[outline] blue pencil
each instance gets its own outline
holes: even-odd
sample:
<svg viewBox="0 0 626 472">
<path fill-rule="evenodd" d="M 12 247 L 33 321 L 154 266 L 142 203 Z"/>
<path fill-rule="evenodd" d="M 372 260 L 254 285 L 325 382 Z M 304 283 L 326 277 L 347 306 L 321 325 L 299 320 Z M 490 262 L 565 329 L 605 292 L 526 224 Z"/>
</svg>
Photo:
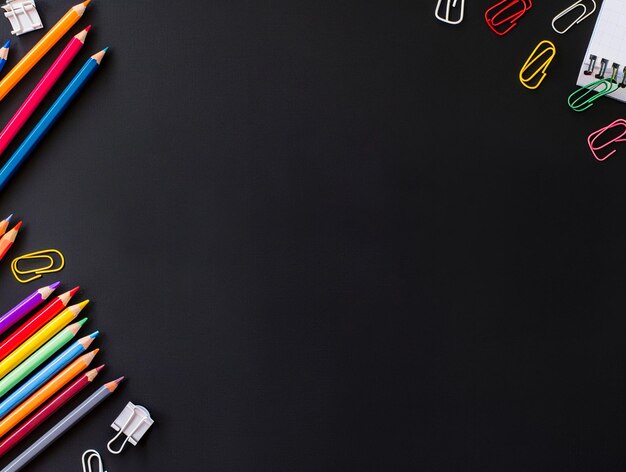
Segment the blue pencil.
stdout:
<svg viewBox="0 0 626 472">
<path fill-rule="evenodd" d="M 99 65 L 108 48 L 105 49 L 91 56 L 65 89 L 25 139 L 19 147 L 0 170 L 0 190 L 2 190 L 15 172 L 26 159 L 43 138 L 85 85 L 90 77 L 98 70 Z"/>
<path fill-rule="evenodd" d="M 25 399 L 38 389 L 42 385 L 81 354 L 83 354 L 100 332 L 96 331 L 90 335 L 84 337 L 76 341 L 16 390 L 8 397 L 0 403 L 0 418 L 5 416 Z"/>
<path fill-rule="evenodd" d="M 8 59 L 9 50 L 11 42 L 9 39 L 0 50 L 0 72 L 3 69 Z"/>
</svg>

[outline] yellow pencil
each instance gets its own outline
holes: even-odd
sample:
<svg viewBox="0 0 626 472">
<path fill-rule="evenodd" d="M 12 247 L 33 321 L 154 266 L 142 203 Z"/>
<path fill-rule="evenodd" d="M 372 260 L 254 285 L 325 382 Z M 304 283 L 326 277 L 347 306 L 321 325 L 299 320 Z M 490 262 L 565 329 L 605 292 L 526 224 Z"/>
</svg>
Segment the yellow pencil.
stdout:
<svg viewBox="0 0 626 472">
<path fill-rule="evenodd" d="M 78 304 L 74 305 L 67 308 L 39 330 L 18 347 L 10 354 L 0 362 L 0 378 L 4 377 L 57 333 L 78 316 L 80 312 L 87 304 L 90 300 L 86 300 Z"/>
<path fill-rule="evenodd" d="M 88 0 L 72 7 L 41 39 L 6 75 L 0 82 L 0 100 L 2 100 L 12 89 L 31 69 L 67 32 L 82 16 L 90 0 Z"/>
</svg>

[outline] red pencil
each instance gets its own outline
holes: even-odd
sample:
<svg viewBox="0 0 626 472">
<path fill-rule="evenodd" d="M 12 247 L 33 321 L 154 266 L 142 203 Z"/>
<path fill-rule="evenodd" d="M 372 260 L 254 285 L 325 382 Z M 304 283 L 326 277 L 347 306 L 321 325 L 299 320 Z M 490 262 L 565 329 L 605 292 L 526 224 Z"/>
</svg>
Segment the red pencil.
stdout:
<svg viewBox="0 0 626 472">
<path fill-rule="evenodd" d="M 104 364 L 97 368 L 90 370 L 77 379 L 44 405 L 32 415 L 8 436 L 0 442 L 0 457 L 2 457 L 66 403 L 89 385 L 97 375 L 104 367 Z"/>
<path fill-rule="evenodd" d="M 10 353 L 27 339 L 31 336 L 65 308 L 71 299 L 80 288 L 75 286 L 75 288 L 56 297 L 42 309 L 33 316 L 0 344 L 0 360 L 4 359 Z"/>
</svg>

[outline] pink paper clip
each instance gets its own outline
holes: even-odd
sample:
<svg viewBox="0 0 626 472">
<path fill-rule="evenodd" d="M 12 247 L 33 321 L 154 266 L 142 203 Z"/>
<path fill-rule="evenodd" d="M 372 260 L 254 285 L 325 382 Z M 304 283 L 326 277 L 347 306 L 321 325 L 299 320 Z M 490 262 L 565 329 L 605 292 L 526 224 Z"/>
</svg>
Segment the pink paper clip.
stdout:
<svg viewBox="0 0 626 472">
<path fill-rule="evenodd" d="M 532 0 L 502 0 L 488 9 L 485 13 L 485 20 L 492 31 L 500 36 L 503 36 L 516 26 L 518 19 L 527 11 L 532 7 Z M 501 28 L 504 24 L 506 28 L 504 30 Z"/>
<path fill-rule="evenodd" d="M 594 158 L 601 162 L 607 159 L 614 154 L 618 150 L 614 149 L 604 156 L 602 157 L 596 153 L 615 143 L 626 142 L 626 120 L 622 119 L 617 119 L 609 125 L 590 134 L 588 138 L 588 143 Z M 622 132 L 616 135 L 613 133 L 613 137 L 604 143 L 596 144 L 596 141 L 606 132 L 622 126 Z"/>
</svg>

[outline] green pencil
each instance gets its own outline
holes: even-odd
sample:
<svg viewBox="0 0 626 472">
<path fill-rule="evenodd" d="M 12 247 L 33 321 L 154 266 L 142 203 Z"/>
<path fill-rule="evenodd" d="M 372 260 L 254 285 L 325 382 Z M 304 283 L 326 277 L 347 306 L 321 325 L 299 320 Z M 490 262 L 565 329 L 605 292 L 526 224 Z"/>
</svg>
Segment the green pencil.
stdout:
<svg viewBox="0 0 626 472">
<path fill-rule="evenodd" d="M 20 364 L 7 375 L 0 380 L 0 397 L 4 396 L 11 389 L 43 363 L 62 347 L 74 338 L 81 327 L 87 320 L 87 317 L 66 327 Z"/>
</svg>

